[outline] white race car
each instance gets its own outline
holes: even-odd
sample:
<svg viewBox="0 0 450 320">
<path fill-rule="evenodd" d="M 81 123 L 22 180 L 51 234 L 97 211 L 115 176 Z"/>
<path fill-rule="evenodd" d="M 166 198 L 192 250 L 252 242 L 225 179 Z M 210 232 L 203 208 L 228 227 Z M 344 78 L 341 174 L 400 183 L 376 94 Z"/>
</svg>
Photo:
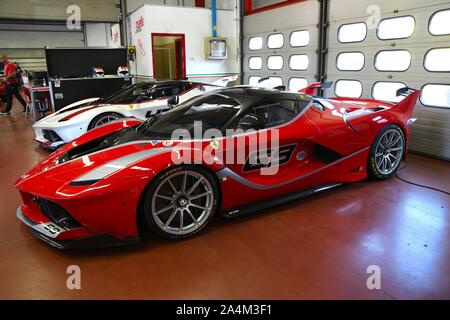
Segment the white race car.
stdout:
<svg viewBox="0 0 450 320">
<path fill-rule="evenodd" d="M 90 98 L 75 102 L 40 120 L 33 125 L 36 136 L 35 140 L 43 147 L 47 149 L 54 149 L 66 143 L 71 141 L 90 130 L 107 123 L 121 118 L 132 117 L 144 120 L 151 116 L 169 109 L 169 104 L 176 104 L 187 100 L 202 93 L 223 88 L 230 81 L 234 81 L 237 76 L 223 78 L 211 84 L 199 83 L 183 80 L 152 81 L 140 82 L 123 89 L 107 98 Z"/>
</svg>

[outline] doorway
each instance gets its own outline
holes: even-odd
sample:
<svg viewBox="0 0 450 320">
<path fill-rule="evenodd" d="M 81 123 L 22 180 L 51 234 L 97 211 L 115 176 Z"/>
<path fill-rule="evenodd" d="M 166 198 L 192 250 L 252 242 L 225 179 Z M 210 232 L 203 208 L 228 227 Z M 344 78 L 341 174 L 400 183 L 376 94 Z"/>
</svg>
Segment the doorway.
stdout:
<svg viewBox="0 0 450 320">
<path fill-rule="evenodd" d="M 172 79 L 186 79 L 186 65 L 185 42 L 185 34 L 156 33 L 152 33 L 152 45 L 153 67 L 154 72 L 153 73 L 154 78 L 159 80 Z"/>
</svg>

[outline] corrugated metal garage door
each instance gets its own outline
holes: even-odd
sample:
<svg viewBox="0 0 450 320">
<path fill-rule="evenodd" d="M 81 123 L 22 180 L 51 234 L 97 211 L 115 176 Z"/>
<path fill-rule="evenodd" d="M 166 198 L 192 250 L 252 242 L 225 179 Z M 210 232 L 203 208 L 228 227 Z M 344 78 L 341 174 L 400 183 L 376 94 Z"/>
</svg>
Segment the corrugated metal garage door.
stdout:
<svg viewBox="0 0 450 320">
<path fill-rule="evenodd" d="M 28 22 L 26 23 L 0 21 L 0 53 L 5 54 L 13 61 L 18 63 L 24 69 L 32 71 L 42 71 L 46 70 L 44 47 L 48 46 L 57 47 L 80 47 L 84 46 L 84 35 L 83 30 L 68 30 L 65 24 L 58 24 L 54 23 L 50 24 Z"/>
<path fill-rule="evenodd" d="M 326 92 L 327 96 L 333 95 L 370 97 L 386 100 L 395 100 L 395 90 L 404 84 L 414 88 L 422 88 L 421 102 L 415 108 L 414 117 L 419 118 L 411 129 L 410 150 L 443 158 L 450 159 L 450 9 L 449 1 L 430 0 L 426 1 L 416 0 L 387 1 L 373 0 L 330 0 L 329 48 L 327 66 L 327 79 L 335 82 L 334 87 Z M 379 10 L 381 21 L 376 22 L 370 14 Z"/>
<path fill-rule="evenodd" d="M 245 17 L 243 23 L 244 44 L 243 83 L 255 83 L 258 78 L 271 76 L 274 84 L 283 84 L 292 89 L 297 90 L 309 83 L 313 82 L 317 65 L 316 49 L 317 45 L 318 3 L 317 1 L 307 1 L 251 15 Z"/>
<path fill-rule="evenodd" d="M 81 20 L 84 21 L 117 22 L 116 0 L 35 0 L 1 0 L 0 18 L 16 19 L 49 20 L 55 20 L 64 21 L 68 18 L 72 11 L 70 6 L 76 5 L 80 8 Z"/>
</svg>

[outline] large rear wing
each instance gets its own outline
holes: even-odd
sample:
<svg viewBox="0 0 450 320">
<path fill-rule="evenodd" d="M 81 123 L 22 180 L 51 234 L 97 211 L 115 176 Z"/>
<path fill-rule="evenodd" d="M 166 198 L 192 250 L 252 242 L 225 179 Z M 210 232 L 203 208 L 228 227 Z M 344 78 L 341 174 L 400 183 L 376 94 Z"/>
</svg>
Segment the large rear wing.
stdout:
<svg viewBox="0 0 450 320">
<path fill-rule="evenodd" d="M 394 107 L 397 111 L 406 115 L 410 118 L 411 118 L 413 110 L 416 104 L 420 94 L 420 90 L 407 87 L 404 87 L 397 90 L 396 93 L 397 96 L 402 96 L 406 97 L 399 102 L 397 104 L 396 102 Z"/>
<path fill-rule="evenodd" d="M 396 96 L 407 96 L 415 91 L 417 89 L 413 89 L 405 86 L 401 88 L 396 91 Z"/>
<path fill-rule="evenodd" d="M 321 89 L 326 89 L 331 88 L 331 87 L 333 84 L 332 80 L 327 82 L 317 82 L 313 83 L 306 87 L 299 90 L 298 92 L 300 93 L 316 96 L 318 95 L 318 90 Z"/>
<path fill-rule="evenodd" d="M 213 82 L 212 85 L 220 86 L 225 87 L 227 86 L 228 82 L 236 81 L 238 77 L 237 75 L 233 76 L 224 77 L 220 79 Z"/>
</svg>

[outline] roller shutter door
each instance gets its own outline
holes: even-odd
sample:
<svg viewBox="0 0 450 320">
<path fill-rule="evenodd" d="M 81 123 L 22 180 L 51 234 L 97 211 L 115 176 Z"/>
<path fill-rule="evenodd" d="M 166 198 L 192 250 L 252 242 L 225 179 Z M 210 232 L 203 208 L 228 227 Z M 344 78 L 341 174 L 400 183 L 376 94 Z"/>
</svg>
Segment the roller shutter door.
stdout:
<svg viewBox="0 0 450 320">
<path fill-rule="evenodd" d="M 282 84 L 289 88 L 297 90 L 309 83 L 314 82 L 317 62 L 316 53 L 317 42 L 318 1 L 306 1 L 250 15 L 244 17 L 243 26 L 244 41 L 243 82 L 246 84 L 250 83 L 254 84 L 259 77 L 272 77 L 273 84 Z"/>
<path fill-rule="evenodd" d="M 42 71 L 46 70 L 44 47 L 51 45 L 54 47 L 80 47 L 84 46 L 84 35 L 83 30 L 68 30 L 65 24 L 51 23 L 34 23 L 30 22 L 24 23 L 0 21 L 0 53 L 5 54 L 13 61 L 20 64 L 21 68 L 31 71 Z"/>
<path fill-rule="evenodd" d="M 336 95 L 350 95 L 389 100 L 395 99 L 394 95 L 395 89 L 405 84 L 410 87 L 423 89 L 420 101 L 415 108 L 414 117 L 418 119 L 411 129 L 410 150 L 441 158 L 450 159 L 450 30 L 450 3 L 436 0 L 424 1 L 415 0 L 389 1 L 359 0 L 330 0 L 330 18 L 327 67 L 327 78 L 335 82 L 334 87 L 326 91 L 327 96 Z M 375 12 L 379 7 L 381 21 L 374 25 L 367 12 Z"/>
<path fill-rule="evenodd" d="M 47 0 L 2 0 L 1 3 L 0 18 L 15 19 L 46 20 L 54 20 L 65 21 L 69 15 L 67 12 L 68 7 L 75 5 L 79 6 L 81 13 L 81 20 L 85 22 L 87 21 L 108 22 L 117 22 L 116 1 L 112 0 L 55 0 L 51 1 Z"/>
</svg>

